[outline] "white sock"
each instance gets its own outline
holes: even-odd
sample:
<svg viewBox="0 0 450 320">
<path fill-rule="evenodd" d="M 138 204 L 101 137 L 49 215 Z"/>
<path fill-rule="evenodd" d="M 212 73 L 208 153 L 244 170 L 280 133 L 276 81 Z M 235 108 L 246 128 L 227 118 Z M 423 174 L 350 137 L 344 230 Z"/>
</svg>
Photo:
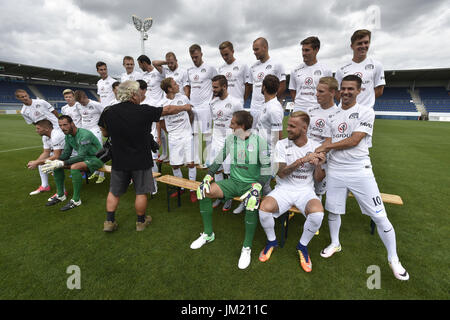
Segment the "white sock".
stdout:
<svg viewBox="0 0 450 320">
<path fill-rule="evenodd" d="M 162 129 L 161 134 L 161 138 L 162 150 L 162 154 L 163 156 L 167 156 L 167 138 L 166 134 Z"/>
<path fill-rule="evenodd" d="M 192 168 L 188 168 L 188 170 L 189 180 L 196 181 L 197 171 L 196 167 Z"/>
<path fill-rule="evenodd" d="M 216 174 L 215 173 L 214 178 L 216 182 L 219 181 L 224 180 L 224 178 L 223 173 L 217 173 L 219 174 Z"/>
<path fill-rule="evenodd" d="M 46 187 L 48 187 L 49 186 L 48 181 L 48 174 L 42 172 L 41 167 L 41 165 L 39 165 L 38 168 L 41 180 L 41 186 Z"/>
<path fill-rule="evenodd" d="M 97 171 L 99 176 L 100 177 L 104 177 L 104 174 L 106 173 Z"/>
<path fill-rule="evenodd" d="M 276 240 L 275 227 L 275 221 L 272 213 L 265 212 L 261 210 L 259 210 L 259 219 L 262 226 L 266 234 L 269 241 L 272 241 Z"/>
<path fill-rule="evenodd" d="M 174 176 L 182 178 L 183 177 L 182 172 L 180 168 L 176 169 L 173 169 L 172 167 L 173 173 Z"/>
<path fill-rule="evenodd" d="M 398 262 L 398 258 L 396 248 L 396 240 L 395 231 L 392 225 L 386 216 L 382 217 L 372 218 L 376 225 L 378 233 L 381 239 L 387 250 L 388 256 L 388 261 L 397 260 Z"/>
<path fill-rule="evenodd" d="M 321 225 L 323 219 L 324 213 L 322 212 L 315 212 L 307 215 L 306 221 L 305 221 L 302 235 L 300 239 L 300 241 L 301 245 L 306 246 L 307 246 L 315 234 L 319 229 Z"/>
<path fill-rule="evenodd" d="M 158 167 L 156 162 L 155 159 L 153 161 L 152 172 L 158 172 Z"/>
<path fill-rule="evenodd" d="M 341 215 L 334 214 L 332 213 L 328 213 L 328 220 L 329 228 L 330 232 L 331 242 L 333 245 L 338 246 L 340 245 L 339 236 L 339 232 L 341 224 Z"/>
</svg>

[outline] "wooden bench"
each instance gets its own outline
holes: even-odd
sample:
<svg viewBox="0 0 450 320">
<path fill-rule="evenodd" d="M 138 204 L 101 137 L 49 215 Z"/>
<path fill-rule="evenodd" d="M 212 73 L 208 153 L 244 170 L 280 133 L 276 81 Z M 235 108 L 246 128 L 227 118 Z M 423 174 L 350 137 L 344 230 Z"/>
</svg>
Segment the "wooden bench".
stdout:
<svg viewBox="0 0 450 320">
<path fill-rule="evenodd" d="M 155 179 L 159 182 L 166 184 L 167 196 L 168 211 L 170 212 L 170 197 L 171 191 L 178 192 L 177 198 L 178 202 L 178 207 L 182 206 L 181 205 L 181 198 L 180 194 L 181 188 L 192 190 L 196 190 L 201 183 L 201 182 L 173 176 L 171 175 L 164 175 Z M 283 247 L 285 242 L 287 238 L 288 232 L 289 221 L 293 214 L 297 214 L 302 213 L 299 209 L 294 206 L 292 206 L 288 211 L 284 213 L 279 217 L 281 224 L 281 236 L 280 247 Z M 403 202 L 400 196 L 396 195 L 381 193 L 382 202 L 399 205 L 403 205 Z M 371 234 L 374 234 L 375 227 L 375 223 L 371 219 Z M 232 200 L 241 201 L 240 197 L 236 197 Z M 350 198 L 355 196 L 349 191 Z"/>
<path fill-rule="evenodd" d="M 98 171 L 107 173 L 111 173 L 111 171 L 112 167 L 109 165 L 104 165 L 102 168 L 98 169 Z M 156 178 L 161 176 L 161 173 L 159 172 L 153 172 L 152 175 L 153 173 L 153 178 Z"/>
</svg>

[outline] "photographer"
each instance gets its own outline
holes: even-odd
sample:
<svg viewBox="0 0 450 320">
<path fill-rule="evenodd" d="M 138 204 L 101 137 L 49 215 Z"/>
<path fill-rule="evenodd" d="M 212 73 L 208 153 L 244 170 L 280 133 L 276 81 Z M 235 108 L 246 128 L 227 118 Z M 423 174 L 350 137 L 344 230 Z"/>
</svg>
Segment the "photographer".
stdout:
<svg viewBox="0 0 450 320">
<path fill-rule="evenodd" d="M 149 106 L 143 109 L 140 103 L 142 99 L 138 81 L 125 81 L 118 87 L 118 98 L 120 103 L 109 107 L 100 117 L 99 124 L 104 135 L 112 138 L 112 166 L 110 188 L 106 203 L 107 218 L 104 224 L 104 232 L 111 232 L 117 229 L 118 225 L 115 219 L 115 214 L 121 195 L 126 191 L 132 178 L 136 194 L 135 207 L 137 216 L 136 231 L 143 231 L 151 221 L 151 215 L 145 216 L 147 205 L 147 194 L 154 191 L 154 183 L 152 174 L 151 137 L 149 133 L 153 122 L 158 122 L 161 116 L 169 115 L 184 111 L 190 111 L 191 107 L 189 105 L 182 108 L 171 106 L 160 108 Z"/>
</svg>

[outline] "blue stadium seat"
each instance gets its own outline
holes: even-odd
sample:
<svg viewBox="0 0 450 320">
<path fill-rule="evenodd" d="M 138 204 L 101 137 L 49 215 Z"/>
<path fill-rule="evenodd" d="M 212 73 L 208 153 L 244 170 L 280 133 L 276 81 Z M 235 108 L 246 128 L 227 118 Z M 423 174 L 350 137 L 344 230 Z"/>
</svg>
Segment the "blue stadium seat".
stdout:
<svg viewBox="0 0 450 320">
<path fill-rule="evenodd" d="M 24 81 L 14 80 L 0 80 L 0 103 L 21 103 L 15 98 L 15 94 L 14 94 L 17 89 L 22 89 L 26 90 L 32 99 L 36 98 L 36 97 L 28 87 L 26 83 Z"/>
<path fill-rule="evenodd" d="M 443 112 L 450 113 L 450 92 L 443 87 L 421 87 L 418 88 L 420 96 L 424 104 L 427 111 L 430 112 Z"/>
<path fill-rule="evenodd" d="M 384 111 L 407 112 L 417 112 L 416 106 L 412 101 L 408 88 L 402 87 L 385 87 L 382 96 L 376 100 L 374 107 L 374 111 Z"/>
</svg>

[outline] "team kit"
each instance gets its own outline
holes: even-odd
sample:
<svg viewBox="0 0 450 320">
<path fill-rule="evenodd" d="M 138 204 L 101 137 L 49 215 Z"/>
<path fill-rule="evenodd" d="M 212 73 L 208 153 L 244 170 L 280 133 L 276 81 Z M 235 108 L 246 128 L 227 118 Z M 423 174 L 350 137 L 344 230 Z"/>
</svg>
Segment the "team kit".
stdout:
<svg viewBox="0 0 450 320">
<path fill-rule="evenodd" d="M 208 170 L 196 191 L 189 191 L 191 202 L 198 202 L 203 225 L 200 236 L 191 243 L 190 249 L 197 250 L 214 241 L 213 209 L 222 206 L 223 211 L 230 211 L 233 198 L 240 197 L 241 203 L 232 213 L 244 215 L 244 238 L 237 268 L 246 269 L 251 263 L 253 240 L 258 224 L 263 228 L 268 241 L 259 253 L 258 260 L 263 263 L 269 260 L 279 246 L 275 233 L 275 220 L 294 206 L 306 217 L 297 248 L 301 270 L 312 272 L 312 263 L 308 251 L 308 245 L 322 225 L 326 208 L 331 242 L 319 255 L 327 259 L 343 250 L 339 238 L 342 215 L 346 213 L 346 201 L 349 191 L 355 196 L 362 213 L 371 218 L 386 249 L 389 266 L 398 280 L 409 280 L 409 274 L 399 261 L 394 228 L 388 218 L 372 168 L 369 150 L 371 146 L 375 116 L 374 109 L 375 99 L 382 95 L 385 82 L 382 64 L 368 56 L 371 34 L 369 30 L 356 30 L 349 41 L 353 53 L 353 59 L 333 73 L 327 65 L 317 59 L 321 41 L 313 35 L 300 42 L 303 62 L 291 71 L 288 89 L 283 64 L 269 56 L 269 44 L 265 38 L 255 39 L 252 48 L 257 61 L 251 66 L 241 63 L 234 55 L 233 44 L 227 40 L 218 46 L 224 62 L 218 69 L 204 61 L 201 47 L 195 43 L 188 49 L 193 65 L 186 69 L 180 68 L 175 54 L 169 51 L 163 60 L 151 60 L 143 54 L 136 59 L 141 71 L 135 70 L 134 57 L 123 57 L 124 72 L 119 81 L 109 76 L 106 62 L 97 62 L 96 67 L 101 79 L 97 83 L 98 101 L 90 99 L 83 90 L 66 89 L 62 93 L 67 103 L 61 110 L 61 115 L 47 102 L 39 98 L 31 99 L 26 90 L 18 89 L 14 95 L 23 103 L 21 113 L 26 122 L 34 125 L 43 142 L 43 153 L 28 163 L 28 168 L 39 170 L 41 185 L 29 195 L 50 191 L 48 174 L 53 173 L 57 191 L 45 204 L 51 206 L 67 201 L 68 194 L 64 186 L 64 168 L 70 169 L 73 187 L 73 196 L 60 210 L 65 211 L 81 206 L 82 171 L 97 183 L 104 183 L 103 161 L 97 156 L 103 145 L 101 119 L 103 111 L 122 102 L 117 94 L 120 85 L 136 80 L 142 93 L 141 107 L 191 106 L 191 110 L 163 116 L 151 126 L 151 134 L 162 151 L 152 149 L 153 171 L 158 171 L 158 163 L 168 162 L 175 177 L 183 178 L 181 167 L 188 166 L 188 179 L 196 182 L 198 166 Z M 280 101 L 287 89 L 293 101 L 293 109 L 287 120 L 287 137 L 283 137 L 284 110 Z M 118 228 L 115 219 L 108 216 L 103 230 L 110 233 Z M 137 221 L 137 231 L 143 231 L 151 220 Z M 250 109 L 244 109 L 244 102 L 250 98 Z M 158 193 L 155 180 L 152 194 Z M 182 190 L 170 195 L 175 198 Z M 272 190 L 271 183 L 274 179 L 276 183 Z"/>
</svg>

